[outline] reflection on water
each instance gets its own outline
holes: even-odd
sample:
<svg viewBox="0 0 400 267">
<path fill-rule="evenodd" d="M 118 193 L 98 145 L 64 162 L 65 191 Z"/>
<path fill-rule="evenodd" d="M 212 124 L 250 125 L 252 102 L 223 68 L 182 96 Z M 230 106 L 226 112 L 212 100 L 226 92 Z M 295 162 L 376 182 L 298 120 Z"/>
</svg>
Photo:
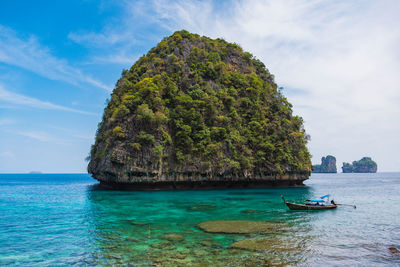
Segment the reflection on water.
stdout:
<svg viewBox="0 0 400 267">
<path fill-rule="evenodd" d="M 92 257 L 93 263 L 104 265 L 133 263 L 139 265 L 155 265 L 160 264 L 164 266 L 188 265 L 219 266 L 227 265 L 231 266 L 281 264 L 298 264 L 302 262 L 308 249 L 310 227 L 307 223 L 310 219 L 307 213 L 301 216 L 288 212 L 280 199 L 280 194 L 284 192 L 288 197 L 304 199 L 309 198 L 310 188 L 275 189 L 229 190 L 175 191 L 141 192 L 104 190 L 97 186 L 89 186 L 87 192 L 87 218 L 89 226 L 92 230 L 90 241 L 94 251 Z M 256 231 L 245 234 L 206 233 L 197 227 L 199 223 L 212 220 L 226 220 L 267 221 L 278 226 L 285 224 L 285 229 L 260 233 Z M 230 197 L 234 195 L 247 197 Z"/>
</svg>

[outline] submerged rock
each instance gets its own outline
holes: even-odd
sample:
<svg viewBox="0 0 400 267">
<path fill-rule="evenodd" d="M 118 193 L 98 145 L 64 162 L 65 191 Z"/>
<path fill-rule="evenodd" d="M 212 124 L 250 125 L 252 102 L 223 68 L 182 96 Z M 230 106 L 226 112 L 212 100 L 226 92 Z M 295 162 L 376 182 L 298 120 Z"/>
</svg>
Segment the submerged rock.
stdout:
<svg viewBox="0 0 400 267">
<path fill-rule="evenodd" d="M 168 241 L 164 241 L 156 244 L 152 244 L 151 247 L 153 248 L 162 249 L 168 246 L 172 246 L 173 244 L 172 242 Z"/>
<path fill-rule="evenodd" d="M 181 259 L 181 260 L 186 258 L 187 256 L 187 254 L 183 253 L 177 253 L 172 256 L 177 259 Z"/>
<path fill-rule="evenodd" d="M 230 248 L 240 249 L 254 251 L 261 251 L 274 250 L 278 247 L 282 245 L 280 241 L 275 239 L 261 238 L 253 238 L 251 239 L 247 239 L 239 241 L 236 242 L 231 245 Z"/>
<path fill-rule="evenodd" d="M 131 225 L 138 226 L 147 226 L 151 224 L 152 223 L 147 222 L 143 222 L 130 220 L 129 222 Z"/>
<path fill-rule="evenodd" d="M 247 234 L 260 233 L 262 234 L 274 232 L 283 229 L 287 226 L 275 222 L 261 221 L 256 221 L 234 220 L 215 220 L 213 221 L 208 221 L 198 224 L 198 227 L 202 230 L 209 233 L 214 233 L 237 234 Z"/>
<path fill-rule="evenodd" d="M 162 238 L 168 240 L 168 241 L 177 242 L 183 241 L 185 240 L 184 236 L 174 233 L 167 233 L 162 236 Z"/>
<path fill-rule="evenodd" d="M 200 241 L 198 244 L 205 247 L 215 248 L 220 249 L 218 248 L 222 248 L 222 245 L 216 242 L 212 239 L 207 239 Z"/>
<path fill-rule="evenodd" d="M 262 211 L 256 210 L 243 210 L 242 213 L 251 214 L 258 213 L 262 213 Z"/>
<path fill-rule="evenodd" d="M 135 238 L 128 237 L 124 239 L 126 240 L 125 241 L 131 242 L 135 242 L 136 243 L 141 241 Z"/>
</svg>

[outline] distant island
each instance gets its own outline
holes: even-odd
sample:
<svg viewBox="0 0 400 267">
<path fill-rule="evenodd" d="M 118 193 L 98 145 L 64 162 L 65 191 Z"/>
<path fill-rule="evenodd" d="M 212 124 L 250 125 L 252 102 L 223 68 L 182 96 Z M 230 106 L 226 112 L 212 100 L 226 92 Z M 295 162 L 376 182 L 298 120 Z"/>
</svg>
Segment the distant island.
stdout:
<svg viewBox="0 0 400 267">
<path fill-rule="evenodd" d="M 30 171 L 29 174 L 42 174 L 42 172 L 40 171 Z"/>
<path fill-rule="evenodd" d="M 352 164 L 344 162 L 343 161 L 342 172 L 345 173 L 376 173 L 377 171 L 377 163 L 374 161 L 369 157 L 363 157 L 361 160 L 357 161 L 353 161 L 353 163 Z"/>
<path fill-rule="evenodd" d="M 309 137 L 305 132 L 302 118 L 292 114 L 292 106 L 275 83 L 274 78 L 263 63 L 234 43 L 229 43 L 222 39 L 212 39 L 183 31 L 179 31 L 164 39 L 136 62 L 130 69 L 124 70 L 104 111 L 103 119 L 98 128 L 95 142 L 89 156 L 88 172 L 103 185 L 115 188 L 132 189 L 158 189 L 248 187 L 257 187 L 281 185 L 301 185 L 303 181 L 309 177 L 312 167 L 309 152 L 306 146 Z"/>
<path fill-rule="evenodd" d="M 322 157 L 321 160 L 321 164 L 313 166 L 313 172 L 316 173 L 337 173 L 336 160 L 337 159 L 333 156 L 329 155 L 325 157 Z"/>
</svg>

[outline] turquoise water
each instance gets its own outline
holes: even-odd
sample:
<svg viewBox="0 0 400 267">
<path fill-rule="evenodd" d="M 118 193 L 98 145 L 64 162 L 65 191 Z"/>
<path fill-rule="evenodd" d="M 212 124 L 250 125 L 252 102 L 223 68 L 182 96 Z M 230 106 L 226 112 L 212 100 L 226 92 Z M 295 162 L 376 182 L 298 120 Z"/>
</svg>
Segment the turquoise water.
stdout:
<svg viewBox="0 0 400 267">
<path fill-rule="evenodd" d="M 131 266 L 256 266 L 270 265 L 327 266 L 333 265 L 386 266 L 400 265 L 400 255 L 393 248 L 400 249 L 400 173 L 379 173 L 375 174 L 313 174 L 303 188 L 185 191 L 161 191 L 147 192 L 102 190 L 87 174 L 0 174 L 0 266 L 86 266 L 91 265 L 108 266 L 112 265 Z M 266 234 L 217 234 L 204 232 L 197 227 L 199 223 L 210 220 L 235 220 L 266 221 L 277 225 L 277 230 Z M 357 209 L 342 207 L 337 209 L 317 212 L 289 211 L 279 198 L 282 193 L 289 201 L 301 201 L 326 194 L 331 193 L 338 203 L 357 204 Z M 233 243 L 252 238 L 263 239 L 268 245 L 262 252 L 229 248 Z"/>
</svg>

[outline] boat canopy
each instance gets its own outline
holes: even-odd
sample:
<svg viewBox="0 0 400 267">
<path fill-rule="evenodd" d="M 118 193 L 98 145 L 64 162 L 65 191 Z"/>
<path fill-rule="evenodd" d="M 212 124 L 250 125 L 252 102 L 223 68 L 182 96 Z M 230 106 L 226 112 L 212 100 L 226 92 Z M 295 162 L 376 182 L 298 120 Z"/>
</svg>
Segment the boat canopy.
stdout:
<svg viewBox="0 0 400 267">
<path fill-rule="evenodd" d="M 319 197 L 322 199 L 326 198 L 330 196 L 329 194 Z"/>
<path fill-rule="evenodd" d="M 311 202 L 315 202 L 319 203 L 326 202 L 323 200 L 308 200 Z"/>
</svg>

